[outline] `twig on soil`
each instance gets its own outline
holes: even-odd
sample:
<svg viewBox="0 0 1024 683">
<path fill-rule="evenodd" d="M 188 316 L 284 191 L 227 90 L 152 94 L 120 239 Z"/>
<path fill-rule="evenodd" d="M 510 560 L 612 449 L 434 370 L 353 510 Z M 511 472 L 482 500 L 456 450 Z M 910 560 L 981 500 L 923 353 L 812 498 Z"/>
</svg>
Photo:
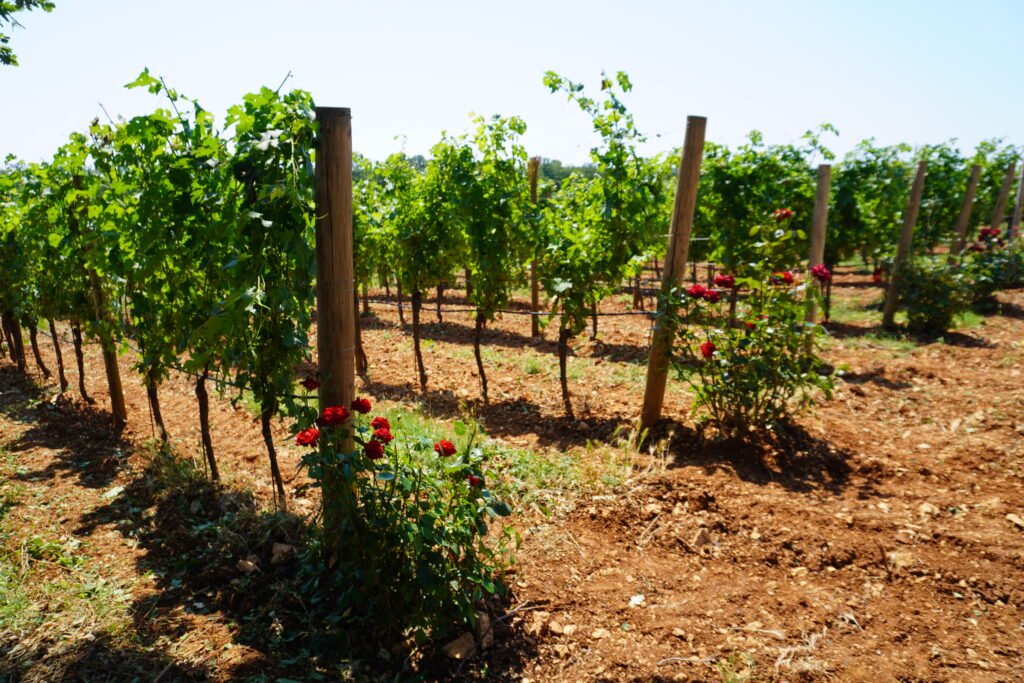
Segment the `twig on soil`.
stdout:
<svg viewBox="0 0 1024 683">
<path fill-rule="evenodd" d="M 668 657 L 670 658 L 663 659 L 657 662 L 656 666 L 662 666 L 669 663 L 681 662 L 682 663 L 699 663 L 711 665 L 715 663 L 716 658 L 712 657 L 706 657 L 702 658 L 698 657 Z"/>
<path fill-rule="evenodd" d="M 527 601 L 514 608 L 505 614 L 493 621 L 491 625 L 491 630 L 495 624 L 502 622 L 510 618 L 517 613 L 537 609 L 546 606 L 550 604 L 550 600 L 544 599 L 545 600 L 533 601 Z"/>
<path fill-rule="evenodd" d="M 893 564 L 890 559 L 887 552 L 880 542 L 876 540 L 876 544 L 880 551 L 882 564 L 886 571 L 887 575 L 887 581 L 892 582 L 894 577 L 893 572 Z"/>
<path fill-rule="evenodd" d="M 577 542 L 572 533 L 567 531 L 566 535 L 569 541 L 575 546 L 579 553 L 581 557 L 585 555 L 584 551 L 578 542 Z"/>
<path fill-rule="evenodd" d="M 658 513 L 654 518 L 647 526 L 640 535 L 638 541 L 638 545 L 643 546 L 649 542 L 653 536 L 653 532 L 649 537 L 648 534 L 660 519 L 663 513 Z M 645 541 L 645 536 L 647 537 Z"/>
<path fill-rule="evenodd" d="M 171 669 L 176 662 L 172 661 L 167 664 L 165 668 L 153 679 L 153 683 L 159 683 L 163 678 Z"/>
</svg>

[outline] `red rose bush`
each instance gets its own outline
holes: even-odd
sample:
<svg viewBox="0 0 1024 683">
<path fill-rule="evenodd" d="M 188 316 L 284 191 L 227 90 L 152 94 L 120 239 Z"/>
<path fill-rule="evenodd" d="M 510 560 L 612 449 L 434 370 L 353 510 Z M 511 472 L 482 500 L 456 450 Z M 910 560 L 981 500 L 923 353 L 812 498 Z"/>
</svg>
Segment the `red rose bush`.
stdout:
<svg viewBox="0 0 1024 683">
<path fill-rule="evenodd" d="M 487 488 L 483 470 L 485 456 L 462 423 L 456 423 L 452 438 L 430 438 L 421 434 L 423 428 L 412 424 L 406 431 L 401 420 L 371 414 L 374 407 L 368 398 L 358 398 L 348 406 L 326 406 L 317 416 L 308 415 L 307 425 L 297 425 L 296 444 L 305 450 L 303 463 L 315 483 L 332 476 L 345 482 L 338 500 L 325 501 L 324 515 L 341 520 L 341 557 L 326 559 L 337 564 L 334 577 L 349 602 L 339 606 L 338 611 L 417 640 L 444 637 L 451 631 L 471 625 L 486 598 L 504 593 L 503 578 L 514 536 L 512 528 L 502 526 L 493 541 L 484 541 L 494 521 L 509 515 L 511 509 Z"/>
<path fill-rule="evenodd" d="M 742 436 L 753 430 L 768 429 L 790 417 L 794 409 L 807 404 L 817 391 L 830 392 L 832 379 L 818 371 L 822 366 L 815 352 L 815 338 L 822 332 L 819 326 L 805 322 L 809 303 L 821 299 L 820 288 L 798 280 L 792 271 L 798 265 L 786 243 L 797 233 L 787 230 L 785 223 L 794 216 L 791 209 L 781 209 L 771 214 L 769 225 L 751 230 L 751 234 L 768 235 L 757 243 L 757 260 L 745 261 L 737 274 L 720 274 L 714 278 L 715 290 L 698 283 L 672 292 L 666 308 L 669 327 L 675 333 L 672 358 L 678 373 L 689 383 L 694 394 L 694 408 L 702 422 L 713 426 L 726 438 Z M 811 282 L 826 283 L 832 275 L 823 265 L 810 270 Z"/>
</svg>

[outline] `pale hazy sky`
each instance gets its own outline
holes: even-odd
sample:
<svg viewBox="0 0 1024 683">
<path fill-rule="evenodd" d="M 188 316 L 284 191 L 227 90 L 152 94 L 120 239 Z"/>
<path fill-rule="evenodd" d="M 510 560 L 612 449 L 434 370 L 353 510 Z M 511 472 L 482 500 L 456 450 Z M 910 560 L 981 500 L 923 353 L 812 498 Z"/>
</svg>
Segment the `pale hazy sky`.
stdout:
<svg viewBox="0 0 1024 683">
<path fill-rule="evenodd" d="M 548 68 L 595 87 L 602 71 L 627 70 L 635 87 L 627 101 L 641 130 L 651 136 L 648 153 L 681 145 L 686 114 L 707 115 L 709 139 L 734 144 L 756 127 L 772 142 L 786 142 L 826 120 L 842 132 L 829 146 L 842 153 L 862 138 L 917 144 L 958 138 L 965 148 L 988 136 L 1024 144 L 1024 62 L 1020 41 L 1024 0 L 950 0 L 603 1 L 520 0 L 516 2 L 281 0 L 58 0 L 55 12 L 19 15 L 25 28 L 14 30 L 12 44 L 23 66 L 0 68 L 0 152 L 33 161 L 47 158 L 72 130 L 83 130 L 104 104 L 112 114 L 130 116 L 165 104 L 144 92 L 121 89 L 145 67 L 219 115 L 244 93 L 266 84 L 275 88 L 290 70 L 292 86 L 310 90 L 319 105 L 352 107 L 355 149 L 375 159 L 404 147 L 410 153 L 426 153 L 443 130 L 463 131 L 470 112 L 523 116 L 530 128 L 524 140 L 531 154 L 582 162 L 593 142 L 588 121 L 573 105 L 543 88 L 542 75 Z"/>
</svg>

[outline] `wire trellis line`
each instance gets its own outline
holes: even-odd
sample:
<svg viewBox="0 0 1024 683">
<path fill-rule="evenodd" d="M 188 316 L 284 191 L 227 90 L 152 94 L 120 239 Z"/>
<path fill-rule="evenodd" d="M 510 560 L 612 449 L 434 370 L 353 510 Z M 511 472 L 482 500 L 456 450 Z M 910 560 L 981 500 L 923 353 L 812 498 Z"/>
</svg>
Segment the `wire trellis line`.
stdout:
<svg viewBox="0 0 1024 683">
<path fill-rule="evenodd" d="M 439 309 L 433 305 L 428 306 L 424 304 L 420 309 L 424 312 L 434 312 L 440 310 L 441 313 L 478 313 L 479 309 L 471 307 L 443 307 Z M 545 316 L 558 315 L 558 311 L 526 311 L 506 309 L 498 309 L 495 313 L 530 316 Z M 654 312 L 644 311 L 633 311 L 603 312 L 597 311 L 596 316 L 601 317 L 630 316 L 640 316 L 655 317 Z M 400 307 L 404 310 L 411 310 L 412 306 L 411 302 L 398 302 L 376 298 L 367 298 L 366 303 L 387 305 L 394 307 Z M 586 316 L 590 317 L 595 314 L 589 313 Z"/>
</svg>

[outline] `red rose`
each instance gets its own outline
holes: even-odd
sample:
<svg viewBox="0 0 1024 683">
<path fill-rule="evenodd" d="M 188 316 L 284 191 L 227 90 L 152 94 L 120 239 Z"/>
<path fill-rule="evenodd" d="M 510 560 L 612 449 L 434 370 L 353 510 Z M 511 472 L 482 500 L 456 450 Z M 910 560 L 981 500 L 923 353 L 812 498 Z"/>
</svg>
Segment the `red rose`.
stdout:
<svg viewBox="0 0 1024 683">
<path fill-rule="evenodd" d="M 467 480 L 471 487 L 478 488 L 483 487 L 483 479 L 476 475 L 471 474 L 467 476 Z"/>
<path fill-rule="evenodd" d="M 828 268 L 822 263 L 811 268 L 811 273 L 819 282 L 824 283 L 828 282 L 831 278 L 831 274 Z"/>
<path fill-rule="evenodd" d="M 362 414 L 366 414 L 370 412 L 371 408 L 371 403 L 369 399 L 360 397 L 354 400 L 351 405 L 351 409 Z"/>
<path fill-rule="evenodd" d="M 714 276 L 714 285 L 720 287 L 730 289 L 734 288 L 736 285 L 734 276 L 722 274 L 719 274 Z"/>
<path fill-rule="evenodd" d="M 311 378 L 304 378 L 299 384 L 309 391 L 317 390 L 320 386 L 320 382 L 315 379 Z"/>
<path fill-rule="evenodd" d="M 448 456 L 456 454 L 456 447 L 450 440 L 439 440 L 434 445 L 434 449 L 438 454 L 440 456 Z"/>
<path fill-rule="evenodd" d="M 716 303 L 720 301 L 721 297 L 718 291 L 709 289 L 704 292 L 703 298 L 710 303 Z"/>
<path fill-rule="evenodd" d="M 390 425 L 388 420 L 382 416 L 376 416 L 371 422 L 371 426 L 375 429 L 390 429 Z"/>
<path fill-rule="evenodd" d="M 377 428 L 373 434 L 373 438 L 385 444 L 390 443 L 394 438 L 392 434 L 389 429 L 385 428 Z"/>
<path fill-rule="evenodd" d="M 788 219 L 793 217 L 794 213 L 791 209 L 785 208 L 775 210 L 772 214 L 772 217 L 778 222 Z"/>
<path fill-rule="evenodd" d="M 716 347 L 711 341 L 701 344 L 700 348 L 700 352 L 702 356 L 706 359 L 710 359 L 714 355 L 716 351 Z"/>
<path fill-rule="evenodd" d="M 302 446 L 314 446 L 317 444 L 320 434 L 319 430 L 315 428 L 309 428 L 299 432 L 296 436 L 296 444 Z"/>
<path fill-rule="evenodd" d="M 697 298 L 703 297 L 707 291 L 707 290 L 703 285 L 699 284 L 694 284 L 687 289 L 687 293 L 691 296 Z"/>
<path fill-rule="evenodd" d="M 331 406 L 324 409 L 323 414 L 318 418 L 317 423 L 321 426 L 329 426 L 343 424 L 349 417 L 350 413 L 348 409 L 343 406 Z"/>
<path fill-rule="evenodd" d="M 384 456 L 384 445 L 380 442 L 375 440 L 371 440 L 364 445 L 364 452 L 370 460 L 377 460 Z"/>
</svg>

